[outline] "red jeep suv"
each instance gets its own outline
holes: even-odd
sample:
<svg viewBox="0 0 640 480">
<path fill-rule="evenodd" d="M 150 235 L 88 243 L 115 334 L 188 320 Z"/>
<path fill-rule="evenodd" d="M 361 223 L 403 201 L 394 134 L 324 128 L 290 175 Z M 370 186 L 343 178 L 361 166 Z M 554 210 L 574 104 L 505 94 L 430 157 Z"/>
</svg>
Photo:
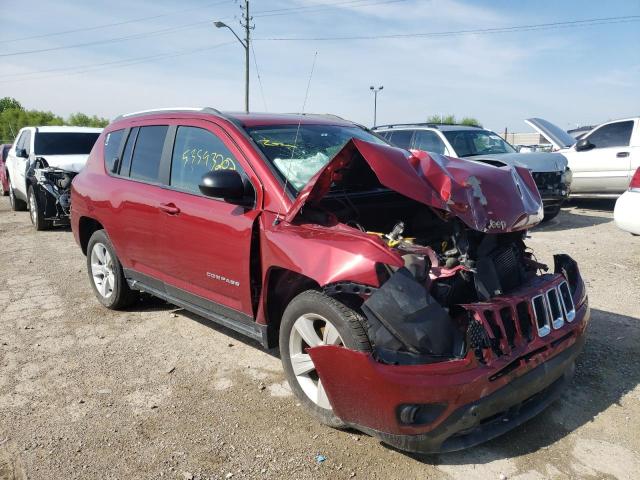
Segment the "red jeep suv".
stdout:
<svg viewBox="0 0 640 480">
<path fill-rule="evenodd" d="M 494 437 L 535 416 L 557 398 L 572 373 L 575 360 L 583 345 L 589 313 L 586 291 L 576 263 L 564 253 L 555 256 L 553 274 L 525 247 L 526 231 L 542 219 L 542 201 L 529 171 L 519 167 L 500 167 L 396 148 L 362 127 L 333 116 L 226 113 L 208 108 L 149 111 L 120 116 L 102 132 L 85 167 L 72 184 L 72 229 L 86 257 L 90 282 L 100 303 L 113 310 L 130 304 L 137 291 L 148 292 L 257 340 L 268 348 L 279 346 L 284 370 L 293 391 L 310 412 L 327 425 L 356 428 L 400 449 L 416 452 L 437 452 L 463 449 Z"/>
</svg>

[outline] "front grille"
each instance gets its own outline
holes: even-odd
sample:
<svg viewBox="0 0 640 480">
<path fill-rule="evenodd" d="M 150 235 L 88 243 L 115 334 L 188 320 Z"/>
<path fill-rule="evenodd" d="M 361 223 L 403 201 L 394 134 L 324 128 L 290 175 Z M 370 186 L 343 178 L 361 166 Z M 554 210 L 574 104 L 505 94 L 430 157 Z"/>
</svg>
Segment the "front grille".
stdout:
<svg viewBox="0 0 640 480">
<path fill-rule="evenodd" d="M 512 303 L 505 299 L 498 298 L 489 304 L 485 303 L 479 304 L 477 308 L 472 305 L 467 307 L 474 313 L 467 330 L 467 337 L 470 347 L 474 349 L 479 359 L 486 362 L 490 357 L 510 354 L 513 349 L 521 345 L 529 343 L 536 337 L 533 333 L 537 332 L 537 337 L 544 337 L 554 330 L 560 329 L 566 322 L 570 323 L 575 320 L 575 306 L 567 282 L 563 281 L 557 285 L 546 290 L 542 293 L 534 296 L 528 301 L 520 301 L 516 303 Z"/>
<path fill-rule="evenodd" d="M 561 180 L 562 176 L 562 172 L 531 172 L 538 189 L 541 193 L 551 190 L 556 190 L 562 186 L 562 182 Z"/>
</svg>

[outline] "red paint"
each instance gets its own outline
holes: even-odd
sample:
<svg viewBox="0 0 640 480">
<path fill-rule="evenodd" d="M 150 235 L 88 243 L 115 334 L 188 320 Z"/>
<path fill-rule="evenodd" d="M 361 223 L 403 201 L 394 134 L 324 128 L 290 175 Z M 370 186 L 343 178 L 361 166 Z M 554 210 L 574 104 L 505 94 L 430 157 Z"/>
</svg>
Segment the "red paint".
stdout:
<svg viewBox="0 0 640 480">
<path fill-rule="evenodd" d="M 76 239 L 80 244 L 82 218 L 99 222 L 107 232 L 123 266 L 255 318 L 261 325 L 280 320 L 266 318 L 268 302 L 280 292 L 268 291 L 268 278 L 273 269 L 285 269 L 305 276 L 321 286 L 340 281 L 350 281 L 379 287 L 376 264 L 403 266 L 403 259 L 378 238 L 334 221 L 325 226 L 302 222 L 296 215 L 305 203 L 317 203 L 327 192 L 332 182 L 340 179 L 340 169 L 356 158 L 363 158 L 383 185 L 433 208 L 443 217 L 456 216 L 469 226 L 479 231 L 500 232 L 526 229 L 538 222 L 542 204 L 533 179 L 526 169 L 497 168 L 483 164 L 427 154 L 351 140 L 294 199 L 286 193 L 282 183 L 241 127 L 298 123 L 353 126 L 349 122 L 328 117 L 237 114 L 227 117 L 198 112 L 173 112 L 123 118 L 107 127 L 96 143 L 84 170 L 73 179 L 71 224 Z M 458 406 L 485 396 L 574 343 L 583 333 L 589 317 L 583 285 L 576 294 L 577 320 L 542 338 L 525 344 L 519 334 L 517 346 L 499 359 L 486 355 L 487 364 L 480 364 L 471 351 L 464 359 L 428 365 L 392 366 L 377 363 L 371 356 L 339 347 L 318 347 L 310 350 L 336 414 L 348 422 L 391 433 L 421 433 L 435 426 Z M 154 124 L 198 126 L 216 134 L 237 158 L 256 192 L 256 208 L 245 208 L 198 195 L 183 193 L 158 185 L 152 185 L 107 174 L 103 159 L 104 136 L 114 130 Z M 397 424 L 395 409 L 399 403 L 446 402 L 447 410 L 430 427 L 408 427 Z M 560 281 L 557 275 L 541 280 L 545 285 L 531 284 L 520 292 L 494 300 L 489 304 L 464 306 L 483 322 L 482 310 L 511 306 Z M 490 376 L 518 358 L 540 348 L 545 350 L 497 380 L 489 381 Z M 257 229 L 260 277 L 252 280 L 250 264 L 253 229 Z M 256 313 L 251 292 L 251 283 L 263 282 Z M 456 271 L 437 266 L 431 271 L 431 279 L 453 275 Z M 570 331 L 576 332 L 571 339 L 552 347 L 550 342 Z M 217 275 L 233 280 L 237 285 L 211 279 Z"/>
<path fill-rule="evenodd" d="M 387 433 L 402 435 L 414 435 L 431 431 L 443 422 L 453 412 L 460 407 L 487 396 L 576 343 L 584 334 L 590 316 L 588 303 L 584 300 L 576 308 L 576 317 L 573 321 L 552 332 L 543 339 L 536 339 L 527 345 L 523 345 L 509 355 L 491 359 L 486 365 L 479 362 L 471 351 L 463 359 L 426 365 L 399 366 L 385 365 L 374 360 L 371 355 L 339 347 L 329 346 L 314 347 L 308 350 L 313 360 L 335 413 L 345 422 Z M 441 403 L 448 405 L 445 411 L 432 423 L 421 427 L 402 425 L 397 418 L 397 406 L 404 404 L 424 404 Z M 523 298 L 530 298 L 559 283 L 563 278 L 554 275 L 554 278 L 540 286 L 513 296 L 507 296 L 489 304 L 475 305 L 480 310 L 488 307 L 501 308 L 506 304 L 515 304 Z M 518 368 L 492 381 L 489 378 L 514 361 L 542 347 L 546 348 L 526 361 L 520 359 Z M 550 343 L 573 331 L 574 336 L 554 347 Z M 577 303 L 581 295 L 577 291 L 575 297 Z"/>
<path fill-rule="evenodd" d="M 490 232 L 507 232 L 521 230 L 532 227 L 541 221 L 542 200 L 530 172 L 526 168 L 516 167 L 517 174 L 509 167 L 498 168 L 487 164 L 437 155 L 433 158 L 424 151 L 409 151 L 389 146 L 373 144 L 352 138 L 327 165 L 316 174 L 302 190 L 284 218 L 291 223 L 304 205 L 317 203 L 328 193 L 332 184 L 341 180 L 341 170 L 351 163 L 358 152 L 371 168 L 382 185 L 416 201 L 457 216 L 468 226 L 476 230 Z"/>
<path fill-rule="evenodd" d="M 8 151 L 12 145 L 10 144 L 0 144 L 0 185 L 2 192 L 7 192 L 8 194 L 9 188 L 9 184 L 8 173 L 5 164 Z"/>
</svg>

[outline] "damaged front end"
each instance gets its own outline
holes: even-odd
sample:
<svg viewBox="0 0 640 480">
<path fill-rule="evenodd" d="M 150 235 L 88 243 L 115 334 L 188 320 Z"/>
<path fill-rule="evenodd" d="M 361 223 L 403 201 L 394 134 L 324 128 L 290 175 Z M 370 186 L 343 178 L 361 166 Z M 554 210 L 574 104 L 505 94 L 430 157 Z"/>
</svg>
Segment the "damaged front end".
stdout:
<svg viewBox="0 0 640 480">
<path fill-rule="evenodd" d="M 419 452 L 452 451 L 490 439 L 534 416 L 553 401 L 572 371 L 573 363 L 583 344 L 589 309 L 584 285 L 575 262 L 566 255 L 556 255 L 554 273 L 537 261 L 525 244 L 526 229 L 542 221 L 542 203 L 529 171 L 515 167 L 497 168 L 419 152 L 408 152 L 353 139 L 308 183 L 285 218 L 289 222 L 344 229 L 347 225 L 364 237 L 374 238 L 399 260 L 393 264 L 376 264 L 377 284 L 364 285 L 337 281 L 324 286 L 324 291 L 363 313 L 373 351 L 369 354 L 333 346 L 319 346 L 308 349 L 335 414 L 344 422 L 401 449 Z"/>
<path fill-rule="evenodd" d="M 71 171 L 56 167 L 49 166 L 45 158 L 38 156 L 27 172 L 27 177 L 29 184 L 33 189 L 36 196 L 36 200 L 41 213 L 45 221 L 64 224 L 68 223 L 71 206 L 71 183 L 77 172 Z"/>
</svg>

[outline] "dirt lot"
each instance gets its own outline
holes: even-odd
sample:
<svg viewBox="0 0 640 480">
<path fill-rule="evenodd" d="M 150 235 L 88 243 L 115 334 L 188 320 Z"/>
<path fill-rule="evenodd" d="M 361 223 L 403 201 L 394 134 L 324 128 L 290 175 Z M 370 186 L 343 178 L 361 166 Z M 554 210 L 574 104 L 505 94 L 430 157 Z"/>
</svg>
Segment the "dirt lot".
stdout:
<svg viewBox="0 0 640 480">
<path fill-rule="evenodd" d="M 530 243 L 542 261 L 551 262 L 552 252 L 567 252 L 578 260 L 588 285 L 593 310 L 588 340 L 573 382 L 560 401 L 538 417 L 501 438 L 465 452 L 436 456 L 413 457 L 385 447 L 370 436 L 324 428 L 304 413 L 286 386 L 278 357 L 225 330 L 159 301 L 146 300 L 125 312 L 107 311 L 94 299 L 85 270 L 85 260 L 67 229 L 35 233 L 25 212 L 11 213 L 6 197 L 0 199 L 0 479 L 127 478 L 207 479 L 212 478 L 462 478 L 466 479 L 607 478 L 640 478 L 640 239 L 615 229 L 610 201 L 574 201 L 553 223 L 533 231 Z M 327 457 L 320 465 L 314 459 L 318 453 Z"/>
</svg>

